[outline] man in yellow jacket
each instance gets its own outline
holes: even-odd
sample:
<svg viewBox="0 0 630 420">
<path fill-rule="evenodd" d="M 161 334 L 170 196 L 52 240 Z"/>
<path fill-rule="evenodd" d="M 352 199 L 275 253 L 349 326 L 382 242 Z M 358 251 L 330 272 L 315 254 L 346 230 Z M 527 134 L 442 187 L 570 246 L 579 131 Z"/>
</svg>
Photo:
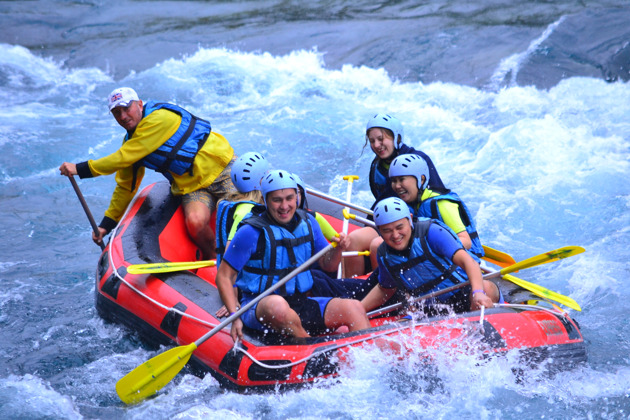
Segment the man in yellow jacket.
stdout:
<svg viewBox="0 0 630 420">
<path fill-rule="evenodd" d="M 144 105 L 132 88 L 123 87 L 114 90 L 108 97 L 109 109 L 116 120 L 127 132 L 122 145 L 117 151 L 105 157 L 76 164 L 65 162 L 59 168 L 62 175 L 79 175 L 80 179 L 116 173 L 116 186 L 108 209 L 99 225 L 99 235 L 93 234 L 93 239 L 97 244 L 116 226 L 138 189 L 147 167 L 163 174 L 171 182 L 171 192 L 175 195 L 181 195 L 188 232 L 201 251 L 203 260 L 215 258 L 215 238 L 209 222 L 218 200 L 226 194 L 236 192 L 231 180 L 231 167 L 236 157 L 233 149 L 225 138 L 212 130 L 209 122 L 194 116 L 184 109 L 172 104 L 149 101 Z"/>
</svg>

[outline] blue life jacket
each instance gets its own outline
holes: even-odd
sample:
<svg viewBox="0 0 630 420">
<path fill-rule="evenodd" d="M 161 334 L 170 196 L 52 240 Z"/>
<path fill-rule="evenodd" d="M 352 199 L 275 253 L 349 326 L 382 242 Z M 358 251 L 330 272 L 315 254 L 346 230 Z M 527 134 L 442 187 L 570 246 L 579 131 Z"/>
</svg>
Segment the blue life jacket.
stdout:
<svg viewBox="0 0 630 420">
<path fill-rule="evenodd" d="M 216 226 L 215 230 L 216 240 L 216 262 L 217 268 L 220 264 L 222 255 L 224 254 L 230 231 L 231 231 L 234 221 L 234 214 L 239 204 L 245 204 L 247 203 L 262 207 L 259 203 L 252 201 L 245 200 L 241 201 L 236 201 L 222 200 L 218 203 L 216 215 Z M 242 221 L 251 216 L 251 212 L 242 218 Z"/>
<path fill-rule="evenodd" d="M 466 205 L 456 193 L 448 190 L 443 191 L 445 192 L 437 191 L 440 195 L 429 198 L 421 202 L 419 208 L 413 215 L 417 217 L 426 217 L 438 220 L 444 222 L 439 210 L 438 205 L 438 200 L 447 200 L 458 204 L 459 214 L 461 219 L 464 224 L 471 239 L 472 245 L 470 251 L 477 257 L 482 257 L 485 255 L 472 215 Z"/>
<path fill-rule="evenodd" d="M 177 105 L 166 103 L 159 103 L 148 100 L 143 109 L 143 119 L 157 109 L 166 109 L 179 115 L 182 120 L 180 125 L 176 132 L 163 144 L 156 150 L 138 162 L 134 163 L 134 176 L 131 188 L 135 188 L 137 167 L 143 166 L 161 173 L 172 183 L 173 179 L 169 171 L 178 175 L 182 175 L 187 172 L 192 175 L 193 162 L 196 155 L 205 143 L 211 131 L 211 123 L 199 118 Z M 128 133 L 125 137 L 124 142 L 130 138 Z"/>
<path fill-rule="evenodd" d="M 370 186 L 372 193 L 376 199 L 381 197 L 387 192 L 391 189 L 391 182 L 388 176 L 388 168 L 386 169 L 382 163 L 382 161 L 378 157 L 373 160 L 371 164 L 369 176 Z"/>
<path fill-rule="evenodd" d="M 389 178 L 389 164 L 386 169 L 383 161 L 376 156 L 370 165 L 369 180 L 371 191 L 377 201 L 390 197 L 397 196 L 391 187 L 391 181 Z M 388 159 L 390 164 L 398 155 L 409 154 L 415 154 L 421 156 L 427 163 L 429 170 L 429 188 L 434 189 L 446 189 L 430 157 L 423 152 L 406 145 L 403 143 L 392 155 L 391 159 Z"/>
<path fill-rule="evenodd" d="M 238 274 L 235 285 L 244 292 L 255 294 L 259 294 L 263 292 L 310 258 L 316 253 L 312 226 L 307 213 L 300 209 L 296 209 L 297 225 L 290 231 L 284 227 L 273 223 L 266 212 L 260 215 L 253 215 L 242 222 L 260 230 L 261 234 L 259 238 L 257 250 Z M 311 272 L 307 269 L 290 280 L 274 293 L 282 295 L 293 295 L 307 292 L 312 288 L 313 280 Z"/>
<path fill-rule="evenodd" d="M 431 291 L 436 291 L 464 282 L 468 280 L 464 271 L 449 259 L 438 255 L 433 251 L 427 242 L 426 238 L 428 230 L 432 223 L 441 225 L 456 238 L 456 236 L 446 225 L 434 220 L 423 218 L 415 222 L 412 243 L 406 252 L 392 252 L 384 242 L 378 247 L 377 258 L 384 264 L 392 278 L 404 290 L 415 296 L 423 295 Z M 446 300 L 460 291 L 456 290 L 437 297 L 440 300 Z"/>
</svg>

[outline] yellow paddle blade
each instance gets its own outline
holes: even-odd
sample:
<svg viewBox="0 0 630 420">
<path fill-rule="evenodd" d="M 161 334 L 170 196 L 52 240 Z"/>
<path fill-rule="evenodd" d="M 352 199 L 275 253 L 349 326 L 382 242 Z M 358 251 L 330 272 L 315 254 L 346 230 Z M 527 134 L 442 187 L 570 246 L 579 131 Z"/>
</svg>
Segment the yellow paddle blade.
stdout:
<svg viewBox="0 0 630 420">
<path fill-rule="evenodd" d="M 169 262 L 159 263 L 137 264 L 131 265 L 127 267 L 127 272 L 131 274 L 142 274 L 159 273 L 179 271 L 190 270 L 206 267 L 211 267 L 217 264 L 215 260 L 201 260 L 203 261 L 185 262 Z"/>
<path fill-rule="evenodd" d="M 116 391 L 121 400 L 127 404 L 135 404 L 153 395 L 162 388 L 175 377 L 186 364 L 197 346 L 194 342 L 188 345 L 176 347 L 154 357 L 136 368 L 124 377 L 119 380 L 116 385 Z"/>
<path fill-rule="evenodd" d="M 502 267 L 506 267 L 515 264 L 516 262 L 512 256 L 508 254 L 498 250 L 492 248 L 482 244 L 485 256 L 481 258 L 485 260 Z"/>
<path fill-rule="evenodd" d="M 585 252 L 584 248 L 577 246 L 567 246 L 562 248 L 544 253 L 524 260 L 500 270 L 501 274 L 511 273 L 522 269 L 544 264 L 561 259 L 573 256 Z"/>
<path fill-rule="evenodd" d="M 509 274 L 505 274 L 503 278 L 525 289 L 530 291 L 536 295 L 559 303 L 577 311 L 581 311 L 581 307 L 576 301 L 569 297 L 565 296 L 536 284 L 528 282 Z"/>
</svg>

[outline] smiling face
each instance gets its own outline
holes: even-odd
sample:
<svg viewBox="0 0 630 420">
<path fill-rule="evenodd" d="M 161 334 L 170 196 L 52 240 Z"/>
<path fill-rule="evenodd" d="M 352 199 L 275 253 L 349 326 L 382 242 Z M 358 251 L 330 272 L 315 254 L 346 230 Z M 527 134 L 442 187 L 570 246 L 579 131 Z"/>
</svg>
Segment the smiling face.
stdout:
<svg viewBox="0 0 630 420">
<path fill-rule="evenodd" d="M 398 251 L 402 251 L 407 248 L 413 232 L 411 224 L 408 218 L 403 218 L 403 219 L 385 224 L 378 227 L 380 235 L 381 235 L 385 243 L 390 247 Z"/>
<path fill-rule="evenodd" d="M 266 204 L 269 215 L 279 224 L 286 224 L 291 221 L 295 213 L 297 206 L 297 197 L 296 190 L 292 188 L 283 189 L 269 192 L 266 198 Z"/>
<path fill-rule="evenodd" d="M 133 131 L 137 126 L 142 119 L 143 111 L 143 105 L 142 101 L 132 101 L 127 107 L 121 106 L 116 107 L 111 110 L 111 112 L 114 117 L 119 124 L 128 131 Z"/>
<path fill-rule="evenodd" d="M 413 176 L 397 176 L 391 178 L 391 184 L 392 188 L 399 198 L 401 198 L 405 203 L 412 204 L 417 201 L 419 192 L 417 179 Z"/>
<path fill-rule="evenodd" d="M 379 127 L 374 127 L 367 132 L 367 136 L 372 150 L 379 158 L 385 160 L 389 158 L 393 155 L 395 149 L 394 144 L 394 140 L 393 136 L 390 131 Z"/>
</svg>

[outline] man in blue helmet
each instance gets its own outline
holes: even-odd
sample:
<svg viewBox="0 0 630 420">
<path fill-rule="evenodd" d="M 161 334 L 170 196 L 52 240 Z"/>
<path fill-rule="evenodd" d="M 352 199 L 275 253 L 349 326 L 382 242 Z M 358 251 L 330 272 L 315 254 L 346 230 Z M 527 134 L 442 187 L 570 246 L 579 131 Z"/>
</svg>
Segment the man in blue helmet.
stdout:
<svg viewBox="0 0 630 420">
<path fill-rule="evenodd" d="M 438 221 L 422 217 L 413 223 L 410 211 L 406 203 L 400 199 L 392 197 L 378 202 L 374 211 L 374 221 L 384 242 L 379 246 L 377 254 L 379 276 L 378 285 L 373 288 L 362 301 L 364 308 L 369 311 L 385 303 L 400 289 L 409 294 L 418 296 L 470 281 L 470 287 L 463 287 L 436 297 L 436 301 L 453 307 L 456 312 L 479 309 L 483 306 L 488 308 L 500 300 L 500 294 L 496 284 L 483 279 L 479 264 L 464 248 L 457 236 L 445 225 Z"/>
<path fill-rule="evenodd" d="M 216 283 L 222 299 L 229 313 L 233 314 L 253 299 L 328 245 L 314 217 L 303 210 L 298 209 L 298 189 L 296 181 L 288 171 L 272 170 L 264 177 L 261 186 L 266 209 L 262 214 L 252 216 L 243 221 L 243 225 L 239 228 L 224 255 L 216 277 Z M 264 298 L 233 322 L 231 332 L 233 340 L 241 339 L 243 326 L 263 332 L 270 328 L 277 332 L 298 337 L 307 337 L 346 326 L 352 331 L 367 328 L 371 325 L 359 301 L 351 299 L 307 297 L 313 285 L 312 273 L 306 269 L 287 282 L 273 294 Z M 339 245 L 322 256 L 318 262 L 324 270 L 333 270 L 339 264 L 342 252 L 348 245 L 347 237 L 341 233 L 339 238 L 334 239 Z M 234 285 L 243 293 L 239 303 L 234 291 Z"/>
</svg>

